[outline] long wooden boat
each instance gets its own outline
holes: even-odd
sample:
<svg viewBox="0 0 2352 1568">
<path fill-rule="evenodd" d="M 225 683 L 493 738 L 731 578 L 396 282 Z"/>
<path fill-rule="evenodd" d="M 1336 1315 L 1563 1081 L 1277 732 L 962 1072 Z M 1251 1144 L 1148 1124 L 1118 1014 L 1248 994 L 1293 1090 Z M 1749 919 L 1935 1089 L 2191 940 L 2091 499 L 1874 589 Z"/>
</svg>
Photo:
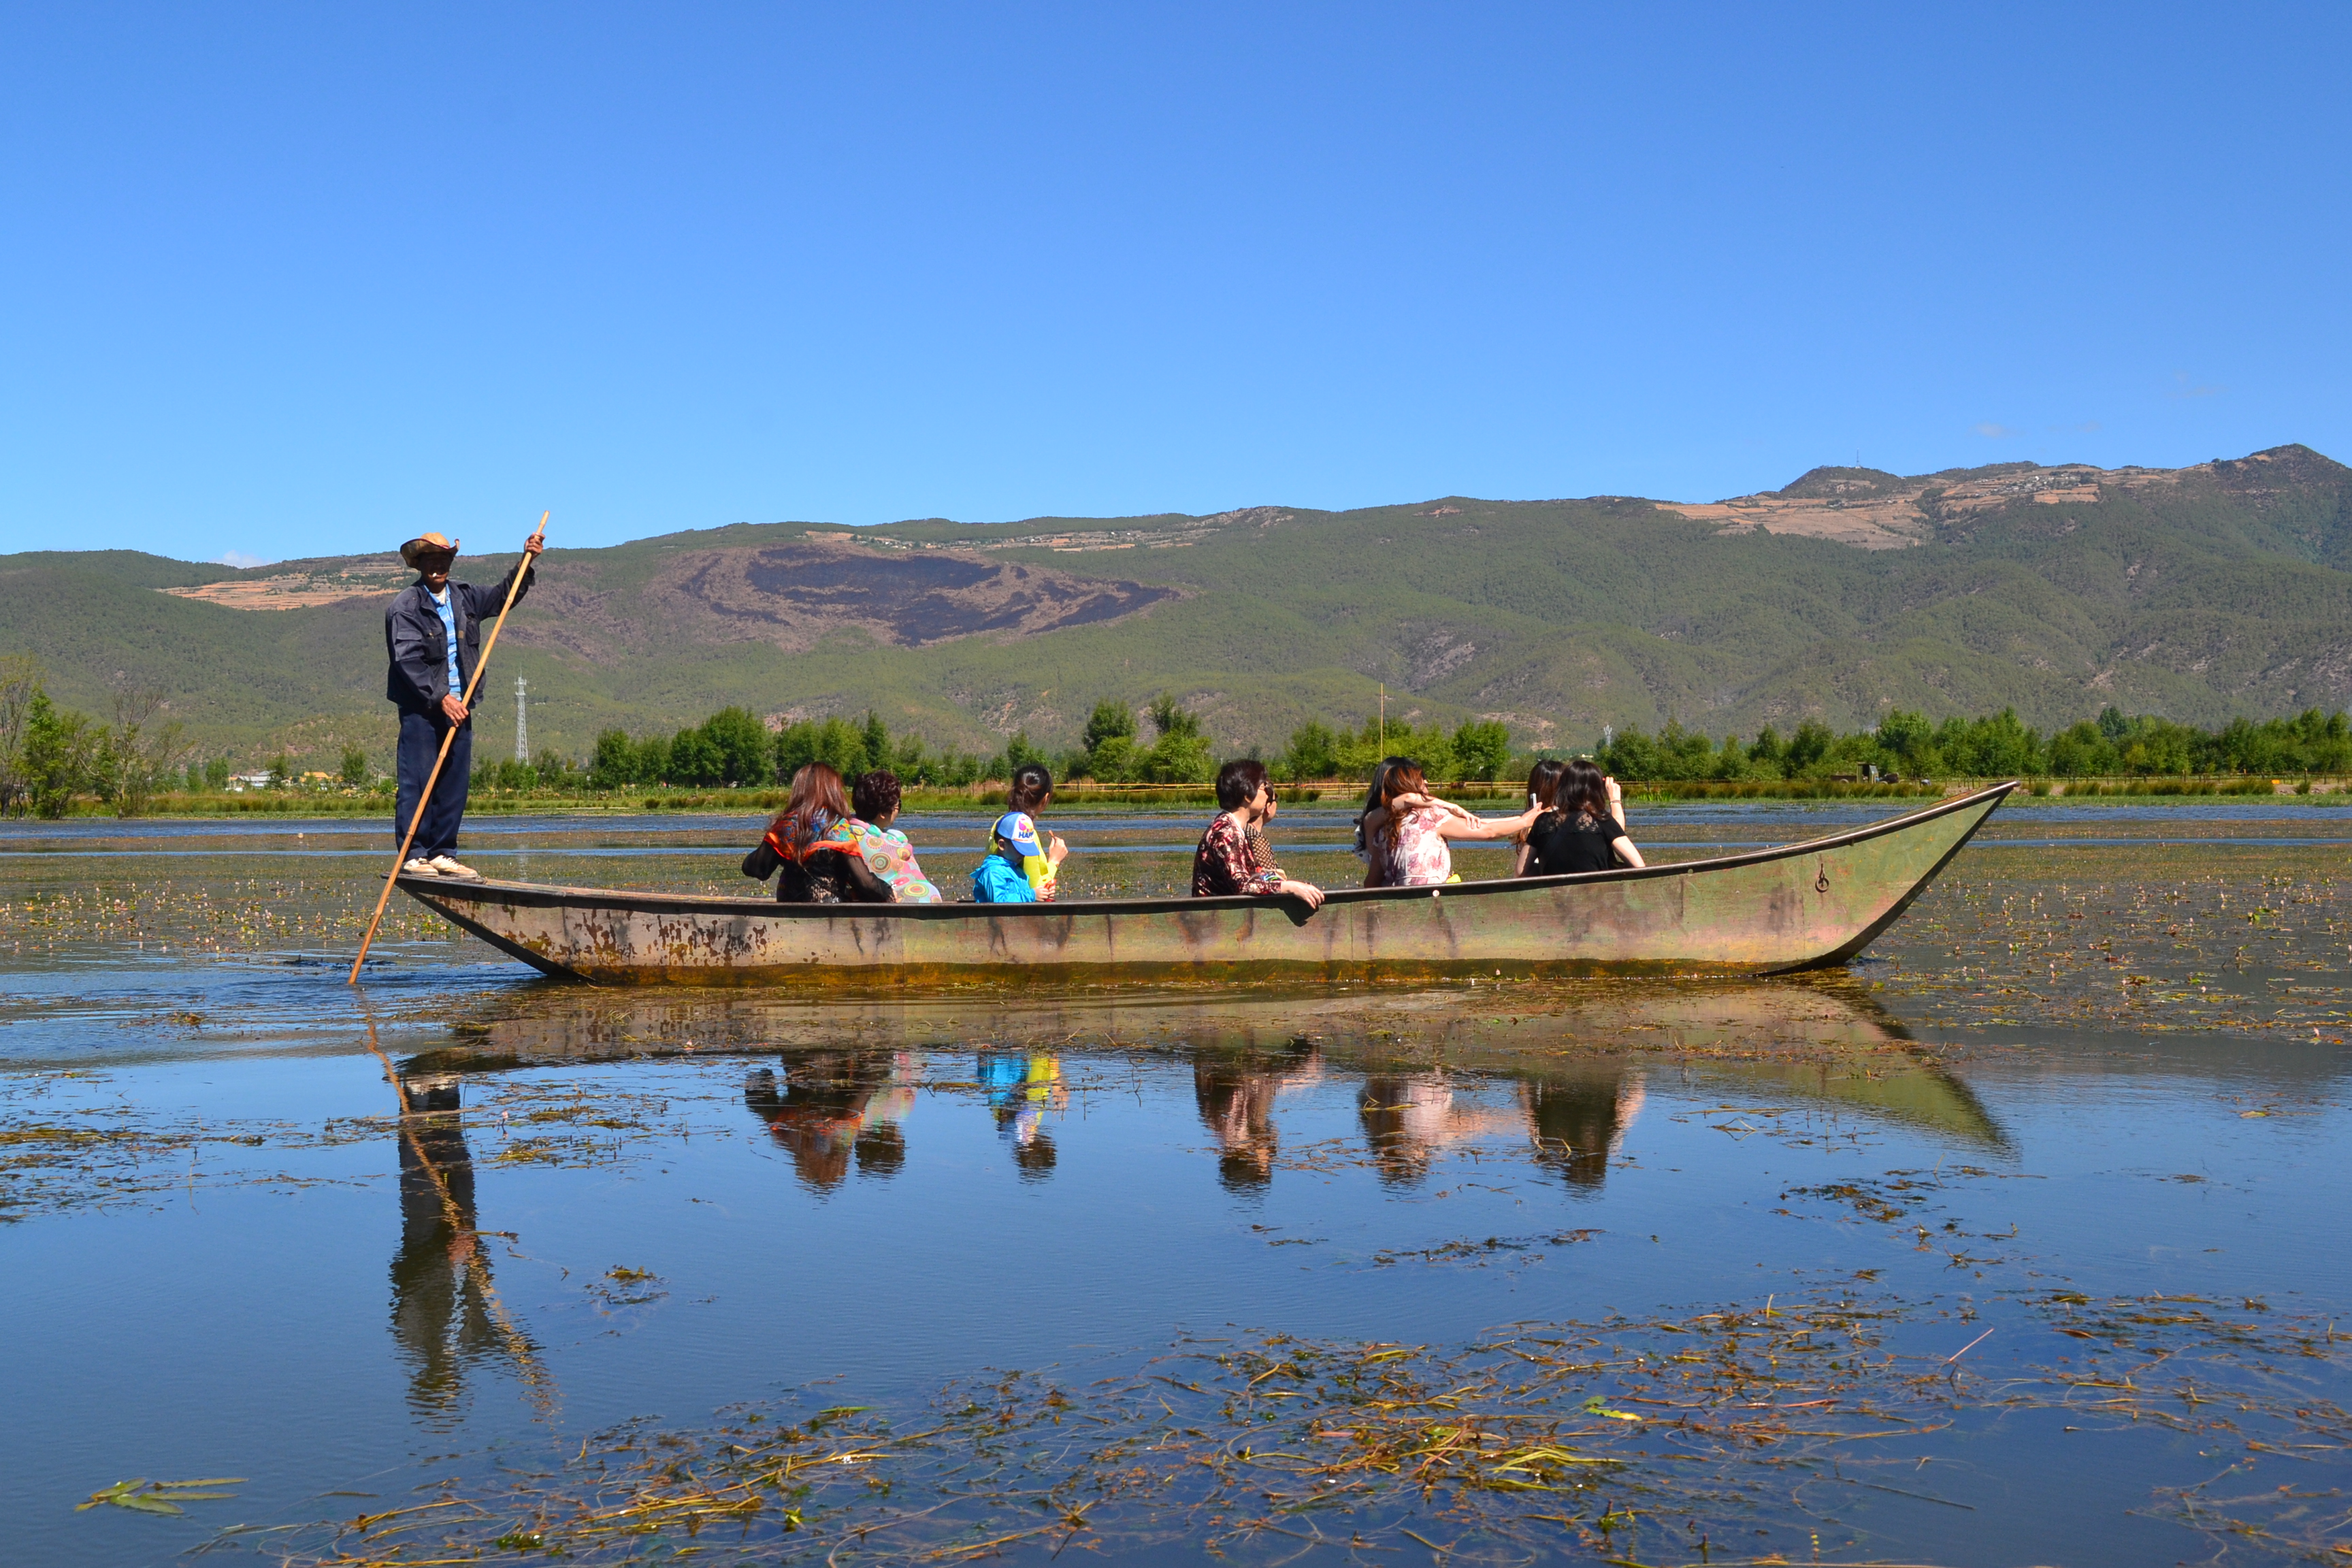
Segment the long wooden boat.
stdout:
<svg viewBox="0 0 2352 1568">
<path fill-rule="evenodd" d="M 601 983 L 760 983 L 857 978 L 893 984 L 917 980 L 1301 977 L 1538 973 L 1782 973 L 1837 964 L 1859 952 L 1901 915 L 2016 784 L 2012 782 L 1846 833 L 1787 847 L 1633 869 L 1396 889 L 1331 890 L 1318 910 L 1288 898 L 1071 900 L 1035 905 L 814 904 L 402 876 L 401 889 L 455 924 L 547 974 Z"/>
</svg>

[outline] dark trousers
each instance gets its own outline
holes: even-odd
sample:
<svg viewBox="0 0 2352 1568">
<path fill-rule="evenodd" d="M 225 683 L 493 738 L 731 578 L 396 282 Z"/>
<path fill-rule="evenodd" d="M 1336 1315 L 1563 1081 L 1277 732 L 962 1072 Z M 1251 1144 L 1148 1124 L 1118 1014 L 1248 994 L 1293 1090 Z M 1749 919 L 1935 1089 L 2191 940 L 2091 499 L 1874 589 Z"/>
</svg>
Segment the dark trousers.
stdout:
<svg viewBox="0 0 2352 1568">
<path fill-rule="evenodd" d="M 410 851 L 411 858 L 454 854 L 467 802 L 470 773 L 471 720 L 458 728 Z M 449 726 L 444 714 L 402 710 L 397 752 L 397 804 L 394 832 L 396 844 L 404 837 Z"/>
</svg>

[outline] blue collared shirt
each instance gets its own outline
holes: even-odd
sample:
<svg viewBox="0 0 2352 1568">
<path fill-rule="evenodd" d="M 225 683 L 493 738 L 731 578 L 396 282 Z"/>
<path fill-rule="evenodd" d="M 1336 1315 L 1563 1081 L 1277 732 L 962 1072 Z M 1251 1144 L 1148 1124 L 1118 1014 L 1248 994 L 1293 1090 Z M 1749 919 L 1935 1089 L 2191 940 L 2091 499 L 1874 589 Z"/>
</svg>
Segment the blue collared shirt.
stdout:
<svg viewBox="0 0 2352 1568">
<path fill-rule="evenodd" d="M 458 639 L 451 585 L 446 584 L 441 591 L 432 596 L 445 629 L 448 695 L 463 697 L 458 658 Z"/>
</svg>

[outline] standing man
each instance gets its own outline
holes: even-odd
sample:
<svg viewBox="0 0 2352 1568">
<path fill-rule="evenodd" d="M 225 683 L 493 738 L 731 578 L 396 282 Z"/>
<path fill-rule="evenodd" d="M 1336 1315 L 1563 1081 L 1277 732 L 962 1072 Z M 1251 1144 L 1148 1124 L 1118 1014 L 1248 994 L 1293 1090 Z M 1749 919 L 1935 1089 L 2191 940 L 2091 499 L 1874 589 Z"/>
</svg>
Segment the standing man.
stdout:
<svg viewBox="0 0 2352 1568">
<path fill-rule="evenodd" d="M 420 574 L 417 582 L 396 595 L 384 613 L 388 659 L 387 697 L 400 709 L 394 843 L 406 835 L 446 734 L 457 731 L 402 873 L 478 879 L 479 874 L 453 857 L 468 792 L 472 725 L 463 695 L 480 657 L 481 618 L 504 605 L 516 571 L 524 574 L 517 601 L 529 590 L 544 536 L 537 531 L 524 544 L 524 559 L 495 586 L 479 587 L 449 580 L 458 544 L 434 531 L 403 544 L 402 560 Z"/>
</svg>

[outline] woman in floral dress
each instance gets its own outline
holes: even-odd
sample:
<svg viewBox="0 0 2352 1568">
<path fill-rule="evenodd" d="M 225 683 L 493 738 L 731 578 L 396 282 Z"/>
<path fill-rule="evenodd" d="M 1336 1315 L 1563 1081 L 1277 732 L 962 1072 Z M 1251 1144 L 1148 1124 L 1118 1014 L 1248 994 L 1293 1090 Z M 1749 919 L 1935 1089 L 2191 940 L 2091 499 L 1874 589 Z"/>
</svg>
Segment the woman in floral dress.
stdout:
<svg viewBox="0 0 2352 1568">
<path fill-rule="evenodd" d="M 1243 758 L 1227 763 L 1219 772 L 1216 786 L 1221 814 L 1212 822 L 1196 848 L 1192 889 L 1194 897 L 1286 894 L 1303 900 L 1310 910 L 1319 906 L 1324 896 L 1320 888 L 1287 878 L 1271 859 L 1261 835 L 1255 855 L 1250 837 L 1274 813 L 1273 793 L 1263 763 Z"/>
</svg>

